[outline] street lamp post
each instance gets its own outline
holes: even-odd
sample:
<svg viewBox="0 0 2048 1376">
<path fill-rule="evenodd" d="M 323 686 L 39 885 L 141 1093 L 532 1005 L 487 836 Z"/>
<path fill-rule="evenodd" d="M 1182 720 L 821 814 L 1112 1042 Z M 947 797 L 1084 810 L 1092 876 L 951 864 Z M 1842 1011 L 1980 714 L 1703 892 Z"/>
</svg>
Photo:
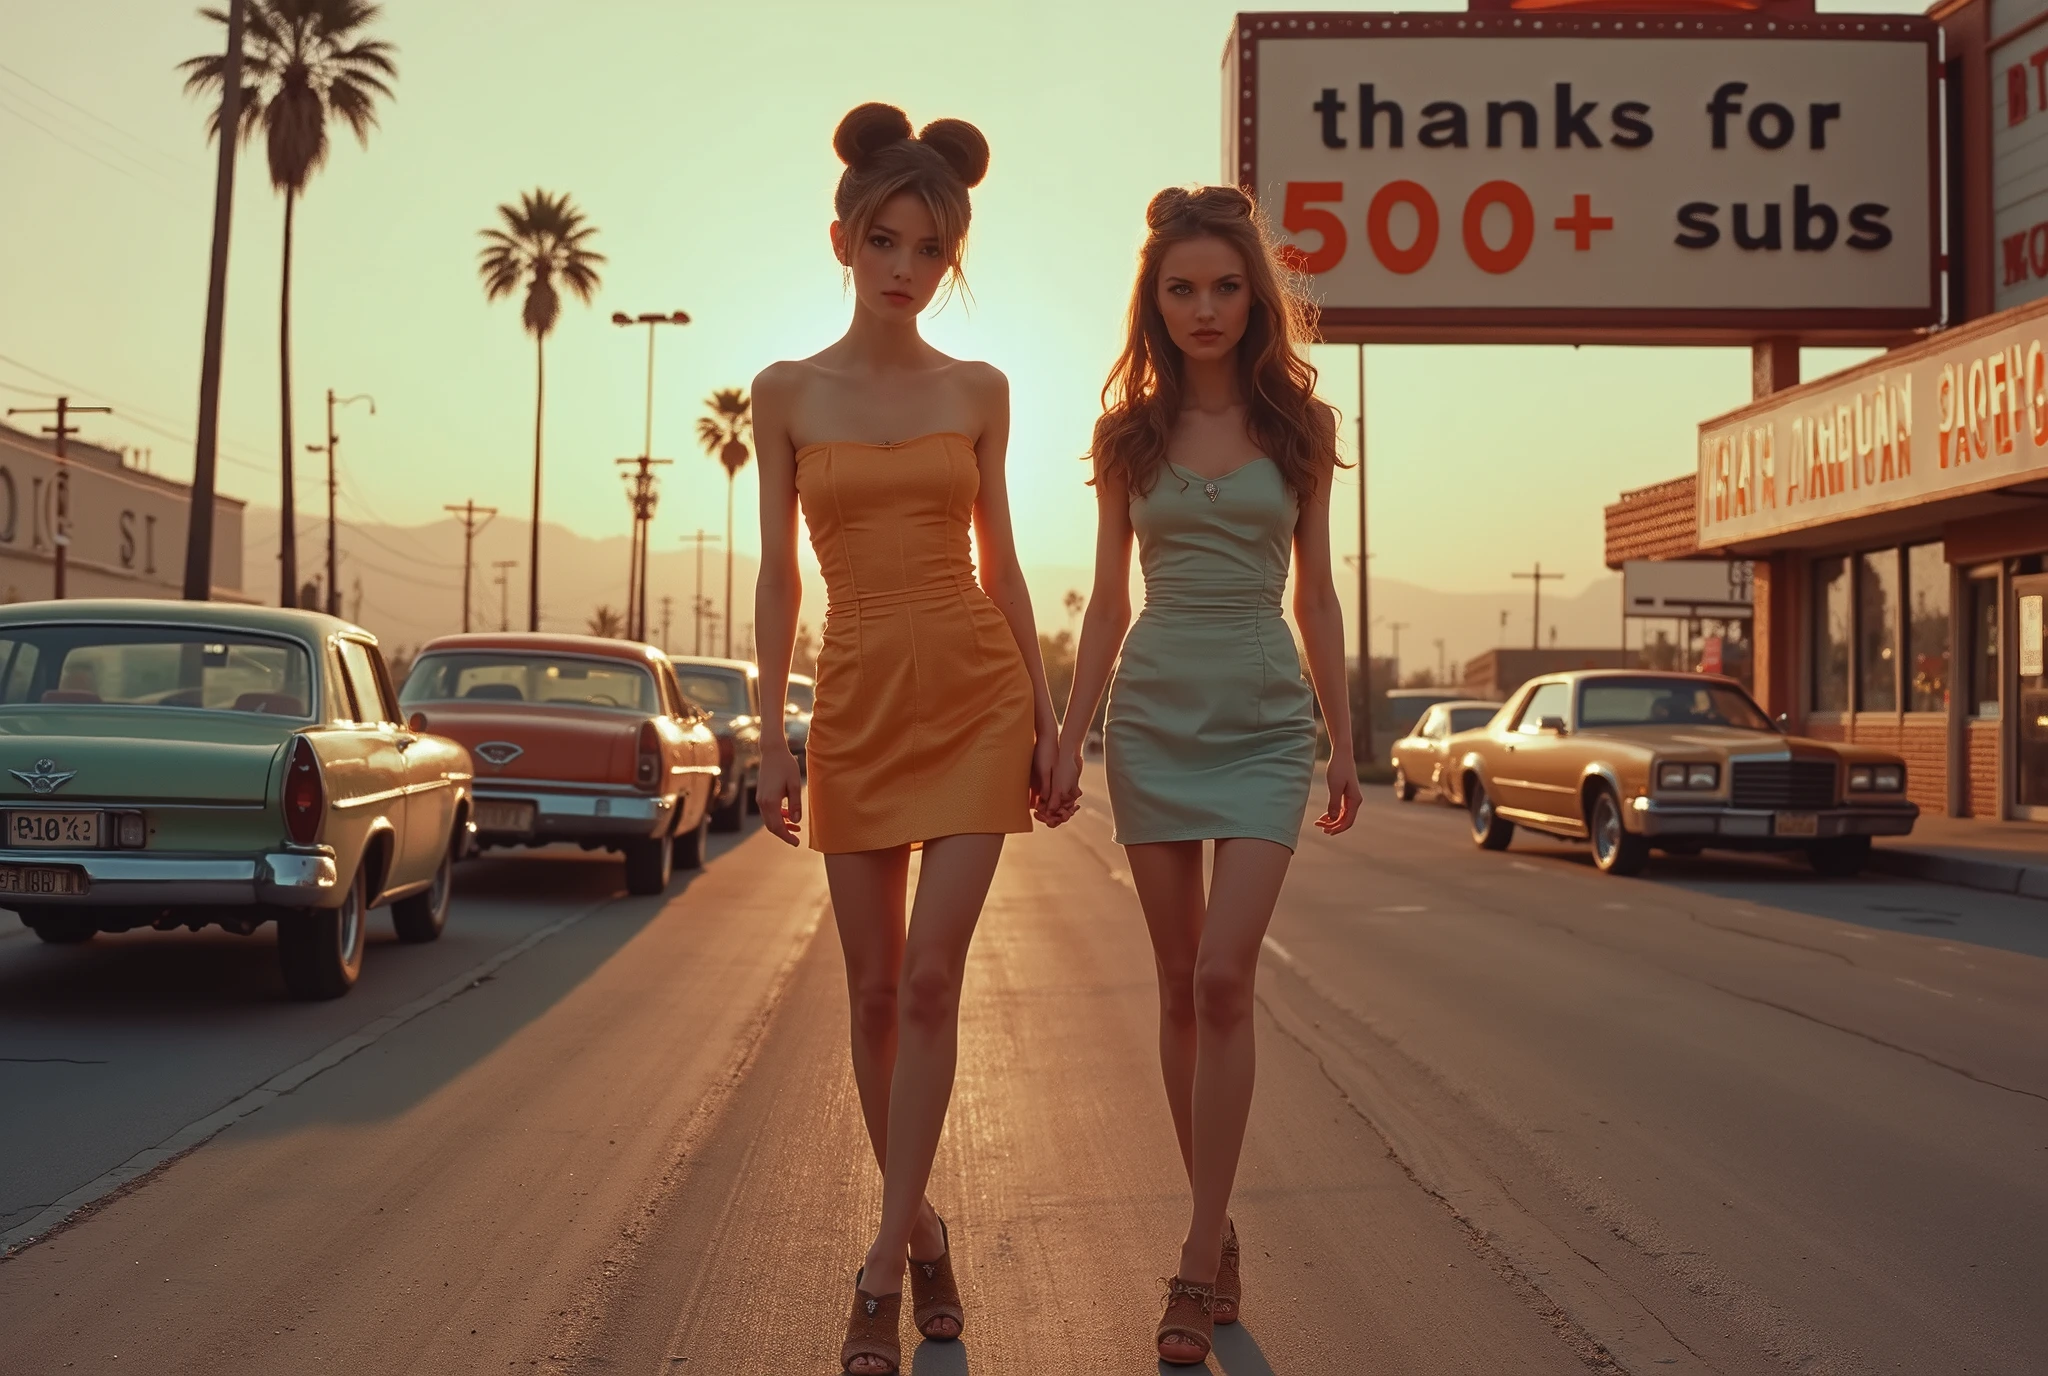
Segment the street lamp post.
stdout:
<svg viewBox="0 0 2048 1376">
<path fill-rule="evenodd" d="M 372 417 L 377 413 L 374 398 L 365 393 L 338 399 L 333 388 L 326 389 L 327 439 L 325 445 L 311 444 L 306 446 L 309 452 L 325 453 L 327 468 L 327 506 L 326 611 L 331 615 L 340 616 L 341 600 L 338 587 L 337 532 L 337 474 L 335 456 L 338 439 L 335 427 L 335 411 L 338 406 L 346 406 L 360 401 L 367 403 Z"/>
<path fill-rule="evenodd" d="M 634 490 L 635 534 L 630 558 L 627 635 L 643 642 L 646 637 L 647 599 L 646 595 L 647 553 L 645 523 L 652 510 L 651 501 L 643 503 L 641 497 L 649 482 L 646 465 L 654 462 L 651 443 L 656 327 L 663 324 L 688 325 L 691 317 L 681 309 L 668 312 L 642 313 L 635 315 L 616 310 L 610 319 L 617 326 L 646 325 L 648 333 L 645 415 L 643 450 L 639 457 L 641 485 Z"/>
</svg>

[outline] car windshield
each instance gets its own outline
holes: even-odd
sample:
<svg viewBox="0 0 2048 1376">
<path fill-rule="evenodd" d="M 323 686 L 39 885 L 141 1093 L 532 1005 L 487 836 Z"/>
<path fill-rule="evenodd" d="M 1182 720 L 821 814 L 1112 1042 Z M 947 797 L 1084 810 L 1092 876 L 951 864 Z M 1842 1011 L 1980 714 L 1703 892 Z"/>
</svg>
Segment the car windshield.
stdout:
<svg viewBox="0 0 2048 1376">
<path fill-rule="evenodd" d="M 714 712 L 745 715 L 750 709 L 745 676 L 739 672 L 678 663 L 676 670 L 684 695 L 692 702 Z"/>
<path fill-rule="evenodd" d="M 620 660 L 499 651 L 463 651 L 423 655 L 415 665 L 399 697 L 403 705 L 449 700 L 520 702 L 532 704 L 612 708 L 642 712 L 660 711 L 657 685 L 651 672 L 643 665 Z"/>
<path fill-rule="evenodd" d="M 791 681 L 787 687 L 787 701 L 801 712 L 811 712 L 814 706 L 814 690 L 813 685 Z"/>
<path fill-rule="evenodd" d="M 0 705 L 120 705 L 230 711 L 303 718 L 310 714 L 310 657 L 299 642 L 222 628 L 151 625 L 122 626 L 72 624 L 0 629 Z"/>
<path fill-rule="evenodd" d="M 1671 679 L 1646 678 L 1592 681 L 1582 686 L 1579 718 L 1581 727 L 1656 725 L 1730 726 L 1759 730 L 1772 730 L 1770 722 L 1744 692 L 1731 685 Z"/>
<path fill-rule="evenodd" d="M 1499 708 L 1492 706 L 1450 708 L 1450 721 L 1449 732 L 1456 733 L 1484 727 L 1497 715 Z"/>
</svg>

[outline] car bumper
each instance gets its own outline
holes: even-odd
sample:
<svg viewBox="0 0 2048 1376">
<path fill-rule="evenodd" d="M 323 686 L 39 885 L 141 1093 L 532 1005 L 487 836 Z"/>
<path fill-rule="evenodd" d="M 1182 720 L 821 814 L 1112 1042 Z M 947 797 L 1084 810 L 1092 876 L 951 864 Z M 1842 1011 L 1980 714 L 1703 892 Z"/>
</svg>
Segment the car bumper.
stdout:
<svg viewBox="0 0 2048 1376">
<path fill-rule="evenodd" d="M 1813 840 L 1853 836 L 1907 835 L 1911 832 L 1920 810 L 1911 802 L 1838 806 L 1824 809 L 1758 809 L 1638 797 L 1626 814 L 1631 831 L 1650 838 L 1722 838 L 1754 843 L 1797 844 Z M 1813 817 L 1814 829 L 1811 835 L 1781 833 L 1779 817 Z"/>
<path fill-rule="evenodd" d="M 330 906 L 339 901 L 339 875 L 335 854 L 329 846 L 257 855 L 210 855 L 49 851 L 7 850 L 0 864 L 18 867 L 51 867 L 84 872 L 89 887 L 84 894 L 11 894 L 0 897 L 0 905 L 28 904 L 55 907 L 132 907 L 203 906 L 304 908 Z"/>
<path fill-rule="evenodd" d="M 643 839 L 670 834 L 678 801 L 674 796 L 613 793 L 598 794 L 546 789 L 476 787 L 473 792 L 476 803 L 531 803 L 535 809 L 532 831 L 497 831 L 480 825 L 477 834 L 481 844 L 564 842 L 612 842 Z"/>
</svg>

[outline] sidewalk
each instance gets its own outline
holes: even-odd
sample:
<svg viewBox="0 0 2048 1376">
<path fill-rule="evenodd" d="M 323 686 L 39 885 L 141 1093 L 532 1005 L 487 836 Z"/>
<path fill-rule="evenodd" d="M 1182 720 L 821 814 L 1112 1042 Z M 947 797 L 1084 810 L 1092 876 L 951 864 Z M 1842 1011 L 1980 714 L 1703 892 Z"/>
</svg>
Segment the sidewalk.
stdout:
<svg viewBox="0 0 2048 1376">
<path fill-rule="evenodd" d="M 1997 822 L 1936 816 L 1923 811 L 1910 837 L 1876 839 L 1868 867 L 1875 871 L 1990 891 L 2048 900 L 2048 825 L 2020 822 Z"/>
</svg>

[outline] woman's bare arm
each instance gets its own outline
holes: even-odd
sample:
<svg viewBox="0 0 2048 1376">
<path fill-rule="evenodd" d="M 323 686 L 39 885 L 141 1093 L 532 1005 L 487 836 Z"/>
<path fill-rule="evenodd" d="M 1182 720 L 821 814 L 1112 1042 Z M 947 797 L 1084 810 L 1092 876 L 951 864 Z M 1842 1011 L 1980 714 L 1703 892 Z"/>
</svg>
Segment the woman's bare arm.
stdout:
<svg viewBox="0 0 2048 1376">
<path fill-rule="evenodd" d="M 1334 472 L 1334 421 L 1328 420 L 1327 456 L 1314 498 L 1300 507 L 1295 533 L 1295 581 L 1294 610 L 1306 653 L 1308 670 L 1328 728 L 1332 754 L 1329 768 L 1330 804 L 1318 825 L 1331 835 L 1349 828 L 1363 799 L 1356 780 L 1346 672 L 1343 621 L 1333 577 L 1329 523 Z"/>
<path fill-rule="evenodd" d="M 802 593 L 797 551 L 799 513 L 795 477 L 795 450 L 787 429 L 798 380 L 794 364 L 777 363 L 758 375 L 753 384 L 753 421 L 758 463 L 761 553 L 756 592 L 755 634 L 764 727 L 762 734 L 763 763 L 758 790 L 759 811 L 769 832 L 794 845 L 802 814 L 802 778 L 781 725 Z"/>
<path fill-rule="evenodd" d="M 1089 727 L 1106 687 L 1130 623 L 1129 562 L 1134 535 L 1130 517 L 1127 490 L 1120 480 L 1104 476 L 1098 467 L 1095 487 L 1098 511 L 1098 530 L 1093 585 L 1083 618 L 1072 686 L 1062 725 L 1060 743 L 1062 758 L 1080 759 Z"/>
</svg>

